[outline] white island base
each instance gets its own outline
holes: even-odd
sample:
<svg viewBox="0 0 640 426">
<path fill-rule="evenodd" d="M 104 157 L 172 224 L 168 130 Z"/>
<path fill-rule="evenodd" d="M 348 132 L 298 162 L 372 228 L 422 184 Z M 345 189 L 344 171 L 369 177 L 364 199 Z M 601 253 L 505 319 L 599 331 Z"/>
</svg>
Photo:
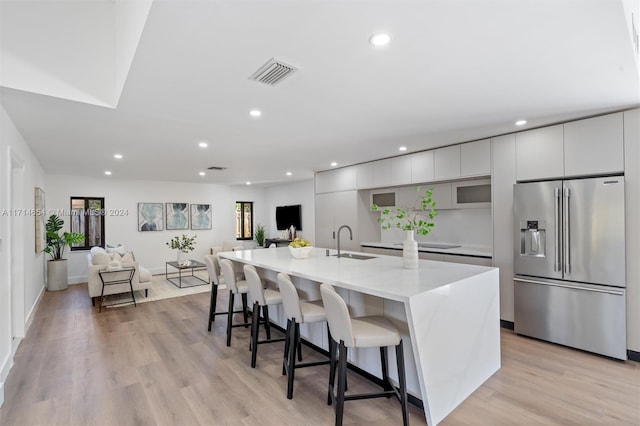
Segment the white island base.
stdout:
<svg viewBox="0 0 640 426">
<path fill-rule="evenodd" d="M 418 269 L 403 269 L 400 257 L 376 255 L 364 260 L 326 256 L 325 249 L 315 249 L 309 259 L 292 259 L 287 247 L 264 250 L 249 250 L 221 253 L 217 255 L 239 263 L 251 264 L 259 268 L 263 277 L 274 282 L 278 271 L 290 274 L 303 300 L 320 300 L 319 283 L 326 282 L 335 286 L 349 306 L 352 316 L 373 315 L 385 315 L 395 323 L 403 335 L 408 391 L 423 401 L 426 422 L 433 426 L 441 421 L 495 372 L 500 368 L 499 280 L 497 268 L 420 260 Z M 381 377 L 378 349 L 359 349 L 350 351 L 350 363 L 376 376 Z M 313 344 L 328 349 L 328 343 L 324 325 L 316 324 L 300 328 L 302 335 Z M 286 323 L 284 314 L 280 308 L 271 319 L 283 327 Z M 391 377 L 396 378 L 394 351 L 389 351 L 389 364 Z"/>
</svg>

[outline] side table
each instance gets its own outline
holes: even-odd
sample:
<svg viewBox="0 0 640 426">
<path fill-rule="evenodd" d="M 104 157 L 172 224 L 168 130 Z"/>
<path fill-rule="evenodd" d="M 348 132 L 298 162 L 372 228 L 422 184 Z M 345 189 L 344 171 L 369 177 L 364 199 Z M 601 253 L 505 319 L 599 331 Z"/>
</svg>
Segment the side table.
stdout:
<svg viewBox="0 0 640 426">
<path fill-rule="evenodd" d="M 132 280 L 135 273 L 135 268 L 131 267 L 114 270 L 110 270 L 106 269 L 98 272 L 102 283 L 99 312 L 101 312 L 102 307 L 130 304 L 132 303 L 137 306 L 134 293 L 132 286 Z M 122 299 L 118 299 L 111 301 L 105 301 L 104 291 L 106 286 L 115 285 L 119 284 L 129 284 L 130 293 L 130 297 Z"/>
</svg>

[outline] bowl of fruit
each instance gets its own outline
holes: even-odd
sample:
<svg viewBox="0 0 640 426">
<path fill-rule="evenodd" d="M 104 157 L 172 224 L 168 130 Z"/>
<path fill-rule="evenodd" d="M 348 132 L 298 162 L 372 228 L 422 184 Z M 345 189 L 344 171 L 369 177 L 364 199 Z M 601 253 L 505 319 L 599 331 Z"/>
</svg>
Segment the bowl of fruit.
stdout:
<svg viewBox="0 0 640 426">
<path fill-rule="evenodd" d="M 297 259 L 302 259 L 309 258 L 313 250 L 313 247 L 310 242 L 301 238 L 295 238 L 289 245 L 289 250 L 292 256 Z"/>
</svg>

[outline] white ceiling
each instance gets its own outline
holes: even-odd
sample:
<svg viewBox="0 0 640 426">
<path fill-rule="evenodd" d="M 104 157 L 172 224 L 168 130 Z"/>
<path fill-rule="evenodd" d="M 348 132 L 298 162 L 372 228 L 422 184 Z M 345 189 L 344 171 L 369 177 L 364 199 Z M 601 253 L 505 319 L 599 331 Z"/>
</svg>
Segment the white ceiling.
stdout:
<svg viewBox="0 0 640 426">
<path fill-rule="evenodd" d="M 1 1 L 0 101 L 48 173 L 99 176 L 111 169 L 113 178 L 237 184 L 265 184 L 311 178 L 314 171 L 327 170 L 331 161 L 346 165 L 400 154 L 397 147 L 405 144 L 410 152 L 516 131 L 514 120 L 525 118 L 526 128 L 640 105 L 639 73 L 622 1 L 612 0 L 286 1 L 125 1 Z M 273 56 L 298 67 L 298 71 L 272 88 L 247 79 L 251 74 Z M 368 37 L 379 30 L 391 33 L 392 43 L 383 49 L 368 45 Z M 227 170 L 198 175 L 209 166 L 224 166 Z M 261 119 L 249 118 L 251 108 L 263 110 Z M 210 143 L 207 149 L 198 148 L 200 140 Z M 115 152 L 125 155 L 123 160 L 112 159 Z"/>
</svg>

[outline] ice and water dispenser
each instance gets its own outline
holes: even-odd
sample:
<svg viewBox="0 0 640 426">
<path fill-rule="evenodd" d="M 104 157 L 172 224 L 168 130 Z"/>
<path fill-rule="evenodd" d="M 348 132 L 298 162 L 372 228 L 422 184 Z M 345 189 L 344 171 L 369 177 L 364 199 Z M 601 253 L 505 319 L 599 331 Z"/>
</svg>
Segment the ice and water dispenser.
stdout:
<svg viewBox="0 0 640 426">
<path fill-rule="evenodd" d="M 545 257 L 546 227 L 546 221 L 528 220 L 526 221 L 520 221 L 520 256 Z"/>
</svg>

